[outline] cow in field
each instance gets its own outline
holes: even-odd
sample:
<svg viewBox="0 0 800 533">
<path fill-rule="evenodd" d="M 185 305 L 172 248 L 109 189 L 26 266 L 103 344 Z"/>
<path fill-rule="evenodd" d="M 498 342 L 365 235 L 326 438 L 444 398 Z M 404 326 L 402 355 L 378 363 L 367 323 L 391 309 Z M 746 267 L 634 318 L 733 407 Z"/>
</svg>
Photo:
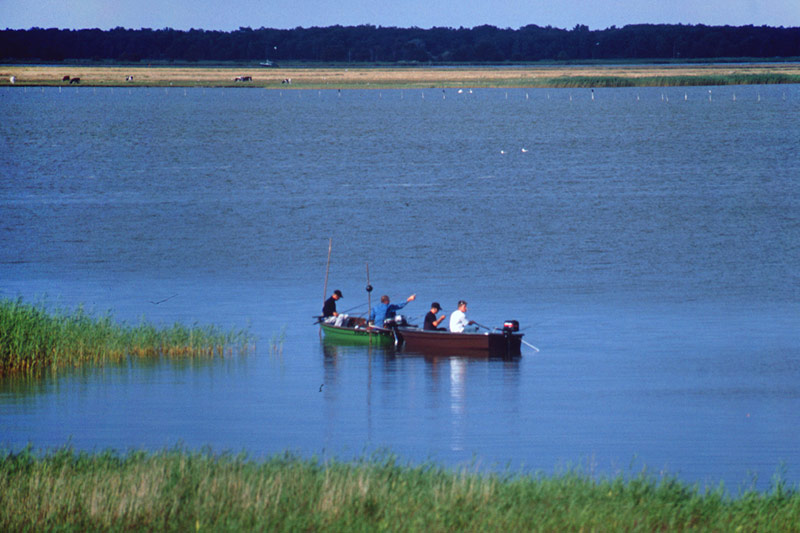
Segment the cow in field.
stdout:
<svg viewBox="0 0 800 533">
<path fill-rule="evenodd" d="M 66 75 L 62 77 L 62 81 L 70 81 L 70 76 L 68 75 Z"/>
<path fill-rule="evenodd" d="M 69 84 L 80 84 L 80 78 L 78 77 L 76 77 L 69 80 Z"/>
</svg>

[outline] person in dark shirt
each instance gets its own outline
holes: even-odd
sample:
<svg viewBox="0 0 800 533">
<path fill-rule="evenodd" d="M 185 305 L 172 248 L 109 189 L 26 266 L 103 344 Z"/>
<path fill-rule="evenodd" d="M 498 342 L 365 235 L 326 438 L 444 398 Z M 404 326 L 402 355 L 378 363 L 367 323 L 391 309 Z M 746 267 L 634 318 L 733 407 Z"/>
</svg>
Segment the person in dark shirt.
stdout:
<svg viewBox="0 0 800 533">
<path fill-rule="evenodd" d="M 343 298 L 341 291 L 337 289 L 333 292 L 332 296 L 325 301 L 322 309 L 322 313 L 323 319 L 331 317 L 337 317 L 339 314 L 336 309 L 336 300 Z"/>
<path fill-rule="evenodd" d="M 438 328 L 439 324 L 446 318 L 446 314 L 442 314 L 437 320 L 436 312 L 437 313 L 442 309 L 438 302 L 432 302 L 430 311 L 426 315 L 424 319 L 424 323 L 423 330 L 440 330 L 445 331 L 445 328 Z"/>
</svg>

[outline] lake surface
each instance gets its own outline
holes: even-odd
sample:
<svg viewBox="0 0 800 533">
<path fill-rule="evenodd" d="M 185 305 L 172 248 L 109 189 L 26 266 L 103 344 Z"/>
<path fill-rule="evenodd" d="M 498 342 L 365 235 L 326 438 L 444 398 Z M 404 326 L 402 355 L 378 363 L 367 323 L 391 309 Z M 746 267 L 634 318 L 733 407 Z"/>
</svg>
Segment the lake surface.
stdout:
<svg viewBox="0 0 800 533">
<path fill-rule="evenodd" d="M 800 473 L 800 85 L 591 90 L 449 90 L 295 91 L 183 89 L 8 88 L 0 93 L 0 296 L 70 308 L 79 304 L 125 321 L 185 322 L 249 328 L 259 339 L 254 353 L 222 360 L 133 364 L 60 373 L 57 378 L 0 381 L 0 444 L 13 448 L 71 446 L 87 450 L 210 446 L 260 457 L 288 450 L 310 457 L 349 459 L 387 450 L 412 463 L 434 461 L 447 466 L 551 473 L 575 466 L 598 475 L 668 473 L 694 483 L 767 489 L 776 471 L 795 484 Z M 329 237 L 333 243 L 327 292 L 343 290 L 338 309 L 366 313 L 366 264 L 375 299 L 385 292 L 396 302 L 417 293 L 403 313 L 420 321 L 431 301 L 440 301 L 448 314 L 465 298 L 473 320 L 494 326 L 515 318 L 539 353 L 526 349 L 517 361 L 446 357 L 326 344 L 312 320 L 322 306 Z"/>
</svg>

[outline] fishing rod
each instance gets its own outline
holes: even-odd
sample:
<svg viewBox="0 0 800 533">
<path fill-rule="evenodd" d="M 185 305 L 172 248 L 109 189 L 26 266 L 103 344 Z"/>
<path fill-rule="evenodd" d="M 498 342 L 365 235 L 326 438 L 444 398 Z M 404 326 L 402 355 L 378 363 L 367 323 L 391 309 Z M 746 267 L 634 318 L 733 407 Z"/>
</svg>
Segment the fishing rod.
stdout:
<svg viewBox="0 0 800 533">
<path fill-rule="evenodd" d="M 520 338 L 520 342 L 531 348 L 537 352 L 537 353 L 540 352 L 540 349 L 524 340 Z M 499 330 L 499 328 L 490 328 L 474 321 L 472 321 L 473 323 L 474 324 L 489 331 Z"/>
<path fill-rule="evenodd" d="M 349 313 L 349 312 L 364 306 L 365 304 L 363 303 L 361 303 L 353 307 L 343 311 L 342 313 Z"/>
<path fill-rule="evenodd" d="M 353 307 L 343 311 L 339 314 L 344 314 L 348 313 L 365 305 L 364 302 Z M 322 322 L 325 317 L 322 315 L 315 315 L 311 317 L 317 321 L 313 323 L 316 324 Z M 358 314 L 358 316 L 362 316 L 364 314 L 363 312 Z"/>
</svg>

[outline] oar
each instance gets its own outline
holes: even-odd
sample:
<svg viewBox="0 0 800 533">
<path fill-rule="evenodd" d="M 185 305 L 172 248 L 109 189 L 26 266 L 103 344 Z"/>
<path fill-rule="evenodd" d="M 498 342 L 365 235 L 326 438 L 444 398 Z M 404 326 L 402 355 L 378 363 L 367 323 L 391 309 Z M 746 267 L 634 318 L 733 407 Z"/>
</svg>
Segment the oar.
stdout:
<svg viewBox="0 0 800 533">
<path fill-rule="evenodd" d="M 522 343 L 531 348 L 537 352 L 541 352 L 538 348 L 531 344 L 520 338 L 521 343 Z M 487 330 L 492 331 L 492 329 L 488 327 L 473 321 L 474 324 Z M 496 329 L 500 329 L 498 328 L 493 328 Z"/>
</svg>

